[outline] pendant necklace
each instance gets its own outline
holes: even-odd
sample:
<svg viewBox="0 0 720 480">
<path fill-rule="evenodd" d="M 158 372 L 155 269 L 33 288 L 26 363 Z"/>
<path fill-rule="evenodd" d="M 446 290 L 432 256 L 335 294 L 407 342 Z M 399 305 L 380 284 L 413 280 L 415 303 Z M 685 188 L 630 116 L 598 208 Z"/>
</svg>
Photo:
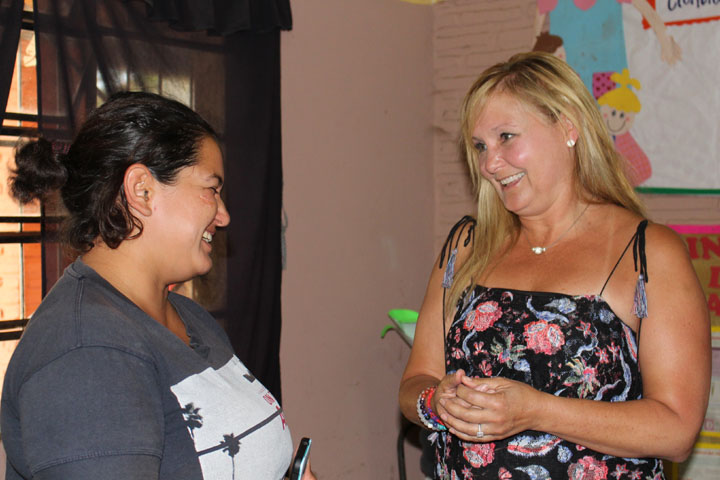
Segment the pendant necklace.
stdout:
<svg viewBox="0 0 720 480">
<path fill-rule="evenodd" d="M 530 246 L 531 251 L 537 255 L 544 253 L 548 249 L 556 245 L 577 223 L 583 215 L 590 205 L 588 204 L 568 228 L 552 243 L 546 247 L 538 246 L 533 247 L 525 231 L 521 227 L 521 230 L 527 242 Z"/>
</svg>

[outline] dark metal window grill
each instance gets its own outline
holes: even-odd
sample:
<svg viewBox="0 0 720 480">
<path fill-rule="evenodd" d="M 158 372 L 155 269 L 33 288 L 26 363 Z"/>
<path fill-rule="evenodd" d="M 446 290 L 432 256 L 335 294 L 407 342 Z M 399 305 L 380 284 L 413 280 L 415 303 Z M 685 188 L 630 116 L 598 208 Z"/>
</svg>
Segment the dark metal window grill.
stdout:
<svg viewBox="0 0 720 480">
<path fill-rule="evenodd" d="M 0 224 L 18 224 L 22 225 L 39 224 L 39 231 L 26 231 L 22 228 L 17 232 L 0 232 L 0 244 L 11 244 L 20 245 L 37 243 L 41 244 L 41 294 L 44 298 L 47 291 L 46 264 L 46 242 L 48 238 L 47 220 L 56 221 L 58 220 L 46 218 L 44 206 L 41 204 L 39 216 L 0 216 Z M 25 318 L 7 320 L 0 320 L 0 341 L 13 340 L 19 339 L 29 319 Z M 35 137 L 38 133 L 38 127 L 12 126 L 2 124 L 0 128 L 0 135 L 14 137 Z M 5 112 L 4 119 L 21 122 L 32 122 L 37 125 L 39 115 L 14 112 Z M 23 11 L 22 30 L 33 31 L 34 27 L 33 12 L 29 11 Z M 21 290 L 25 288 L 24 284 L 20 286 Z"/>
</svg>

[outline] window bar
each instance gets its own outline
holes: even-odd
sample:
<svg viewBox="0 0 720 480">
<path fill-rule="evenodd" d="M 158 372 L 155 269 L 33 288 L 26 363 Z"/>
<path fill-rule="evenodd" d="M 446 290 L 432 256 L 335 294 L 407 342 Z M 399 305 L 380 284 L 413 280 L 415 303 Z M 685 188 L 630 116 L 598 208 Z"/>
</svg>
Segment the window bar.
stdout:
<svg viewBox="0 0 720 480">
<path fill-rule="evenodd" d="M 23 243 L 19 244 L 20 250 L 20 273 L 19 277 L 20 303 L 20 318 L 27 318 L 26 313 L 25 302 L 26 298 L 25 291 L 25 254 L 24 249 L 25 245 Z"/>
<path fill-rule="evenodd" d="M 47 255 L 46 248 L 47 237 L 46 232 L 45 204 L 42 200 L 40 203 L 40 216 L 41 260 L 41 294 L 42 298 L 45 298 L 47 291 L 47 287 L 46 268 L 47 264 L 46 255 Z"/>
</svg>

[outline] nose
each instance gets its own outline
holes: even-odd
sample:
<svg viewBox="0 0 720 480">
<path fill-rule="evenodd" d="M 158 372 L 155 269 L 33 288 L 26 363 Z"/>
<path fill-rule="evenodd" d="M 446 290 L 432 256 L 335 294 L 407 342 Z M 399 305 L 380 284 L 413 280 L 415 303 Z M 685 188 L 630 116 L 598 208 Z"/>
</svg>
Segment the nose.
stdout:
<svg viewBox="0 0 720 480">
<path fill-rule="evenodd" d="M 226 227 L 230 222 L 230 216 L 228 212 L 224 202 L 221 197 L 217 194 L 217 204 L 218 206 L 215 218 L 215 224 L 220 227 Z"/>
<path fill-rule="evenodd" d="M 484 165 L 485 169 L 489 174 L 493 174 L 497 172 L 503 166 L 504 162 L 500 154 L 499 150 L 490 150 L 490 148 L 487 152 L 486 159 Z"/>
</svg>

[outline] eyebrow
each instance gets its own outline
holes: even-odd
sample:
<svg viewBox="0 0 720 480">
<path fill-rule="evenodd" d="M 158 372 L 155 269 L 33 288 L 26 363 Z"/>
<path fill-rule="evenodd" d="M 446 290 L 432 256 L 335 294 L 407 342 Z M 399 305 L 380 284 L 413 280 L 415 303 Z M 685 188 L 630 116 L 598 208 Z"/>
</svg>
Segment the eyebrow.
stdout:
<svg viewBox="0 0 720 480">
<path fill-rule="evenodd" d="M 223 179 L 220 175 L 216 174 L 211 174 L 206 177 L 208 180 L 215 179 L 216 179 L 218 183 L 218 187 L 221 187 L 224 183 Z"/>
</svg>

